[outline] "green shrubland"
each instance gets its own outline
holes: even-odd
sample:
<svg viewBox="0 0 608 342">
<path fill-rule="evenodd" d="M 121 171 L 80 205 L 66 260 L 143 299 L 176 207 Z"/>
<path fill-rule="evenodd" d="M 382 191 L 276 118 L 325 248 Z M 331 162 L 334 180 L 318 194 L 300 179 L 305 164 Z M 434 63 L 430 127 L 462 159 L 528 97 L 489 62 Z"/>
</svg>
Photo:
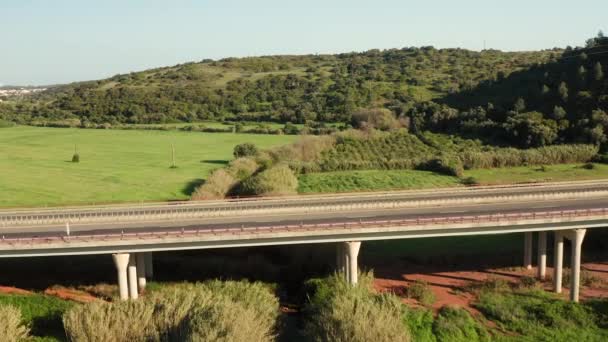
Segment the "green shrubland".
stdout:
<svg viewBox="0 0 608 342">
<path fill-rule="evenodd" d="M 128 301 L 112 303 L 95 303 L 76 306 L 63 315 L 63 319 L 66 333 L 70 341 L 202 341 L 270 341 L 274 338 L 276 322 L 278 317 L 278 301 L 270 288 L 258 283 L 234 282 L 215 282 L 167 286 L 151 291 L 147 296 L 137 301 Z"/>
<path fill-rule="evenodd" d="M 339 274 L 328 278 L 309 281 L 307 287 L 310 294 L 310 299 L 305 311 L 309 319 L 306 331 L 312 340 L 319 341 L 378 341 L 382 342 L 397 341 L 411 341 L 411 336 L 403 318 L 405 308 L 395 296 L 389 295 L 373 294 L 370 287 L 373 277 L 368 274 L 363 274 L 358 285 L 353 287 L 346 283 Z"/>
</svg>

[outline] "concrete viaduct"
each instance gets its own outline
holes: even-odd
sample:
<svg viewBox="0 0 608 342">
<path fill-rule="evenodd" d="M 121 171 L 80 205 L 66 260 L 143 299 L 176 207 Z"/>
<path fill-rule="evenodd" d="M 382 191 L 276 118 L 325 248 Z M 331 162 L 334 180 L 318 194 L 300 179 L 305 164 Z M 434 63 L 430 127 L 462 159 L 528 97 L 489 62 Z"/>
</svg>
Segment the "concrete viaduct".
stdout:
<svg viewBox="0 0 608 342">
<path fill-rule="evenodd" d="M 330 243 L 335 244 L 337 270 L 342 272 L 351 284 L 357 283 L 359 250 L 363 241 L 429 237 L 520 233 L 524 235 L 523 266 L 532 268 L 533 234 L 538 233 L 538 277 L 543 280 L 546 275 L 547 251 L 547 233 L 554 233 L 554 290 L 561 293 L 564 238 L 571 241 L 571 300 L 579 301 L 580 266 L 585 230 L 608 227 L 608 180 L 507 186 L 454 188 L 420 191 L 407 191 L 215 201 L 36 209 L 15 209 L 0 211 L 0 257 L 18 257 L 101 254 L 111 255 L 116 265 L 120 297 L 136 299 L 146 285 L 146 279 L 153 276 L 153 252 L 162 251 L 277 245 Z"/>
</svg>

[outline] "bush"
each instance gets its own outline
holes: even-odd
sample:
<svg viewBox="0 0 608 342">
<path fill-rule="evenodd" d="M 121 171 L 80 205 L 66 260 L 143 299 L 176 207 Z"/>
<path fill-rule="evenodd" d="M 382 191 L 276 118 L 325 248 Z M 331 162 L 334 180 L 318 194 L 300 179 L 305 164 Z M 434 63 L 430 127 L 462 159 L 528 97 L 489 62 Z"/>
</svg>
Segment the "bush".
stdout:
<svg viewBox="0 0 608 342">
<path fill-rule="evenodd" d="M 400 122 L 390 110 L 383 108 L 373 108 L 371 109 L 360 109 L 352 114 L 352 122 L 353 127 L 370 129 L 375 128 L 383 131 L 398 129 L 400 126 Z"/>
<path fill-rule="evenodd" d="M 72 341 L 238 341 L 262 342 L 271 340 L 278 315 L 278 301 L 268 288 L 258 283 L 236 282 L 217 282 L 193 284 L 182 284 L 164 287 L 150 291 L 147 296 L 139 300 L 113 303 L 95 303 L 78 306 L 63 315 L 67 337 Z"/>
<path fill-rule="evenodd" d="M 405 288 L 405 293 L 408 298 L 412 298 L 416 300 L 422 304 L 426 306 L 430 306 L 435 303 L 436 297 L 426 282 L 422 281 L 416 281 Z"/>
<path fill-rule="evenodd" d="M 460 341 L 464 342 L 473 341 L 490 341 L 491 339 L 489 334 L 486 329 L 469 314 L 469 312 L 461 308 L 446 306 L 439 311 L 436 319 L 433 325 L 433 331 L 437 340 L 440 341 Z"/>
<path fill-rule="evenodd" d="M 0 128 L 5 128 L 14 127 L 16 125 L 15 123 L 11 121 L 7 121 L 2 119 L 0 119 Z"/>
<path fill-rule="evenodd" d="M 190 199 L 198 200 L 221 199 L 228 195 L 233 188 L 238 184 L 238 180 L 232 175 L 224 169 L 217 169 L 208 177 L 204 184 L 198 187 L 192 195 Z"/>
<path fill-rule="evenodd" d="M 455 158 L 443 157 L 432 159 L 418 167 L 421 169 L 436 172 L 438 173 L 457 177 L 461 178 L 464 174 L 464 169 L 462 163 L 459 159 Z"/>
<path fill-rule="evenodd" d="M 196 309 L 188 315 L 185 321 L 184 333 L 185 337 L 184 341 L 192 342 L 209 341 L 252 342 L 273 341 L 272 326 L 260 324 L 257 313 L 254 309 L 245 307 L 243 304 L 221 299 L 216 299 L 212 305 Z"/>
<path fill-rule="evenodd" d="M 257 147 L 254 144 L 250 143 L 243 143 L 235 146 L 234 149 L 233 154 L 235 158 L 248 157 L 257 155 L 258 151 Z"/>
<path fill-rule="evenodd" d="M 156 334 L 153 323 L 154 313 L 154 306 L 144 300 L 139 301 L 128 301 L 112 303 L 99 303 L 95 302 L 84 305 L 75 306 L 70 310 L 64 314 L 63 320 L 66 333 L 68 340 L 75 342 L 100 342 L 111 341 L 118 342 L 147 341 L 152 339 Z"/>
<path fill-rule="evenodd" d="M 7 342 L 16 342 L 29 338 L 29 328 L 22 323 L 22 318 L 21 311 L 12 305 L 0 305 L 0 341 Z"/>
<path fill-rule="evenodd" d="M 232 161 L 229 165 L 227 171 L 237 179 L 241 181 L 251 176 L 259 169 L 259 165 L 254 159 L 250 158 L 242 157 L 244 158 L 239 158 Z"/>
<path fill-rule="evenodd" d="M 591 170 L 595 169 L 595 164 L 591 163 L 585 163 L 582 167 L 582 168 L 587 170 Z"/>
<path fill-rule="evenodd" d="M 293 171 L 286 164 L 280 164 L 263 171 L 248 179 L 243 184 L 243 190 L 245 194 L 264 195 L 268 196 L 273 195 L 289 195 L 297 193 L 298 181 Z"/>
<path fill-rule="evenodd" d="M 404 324 L 403 317 L 405 308 L 396 296 L 387 294 L 375 295 L 370 291 L 372 276 L 363 274 L 359 284 L 353 287 L 346 283 L 340 275 L 335 275 L 326 279 L 309 281 L 306 285 L 313 293 L 306 308 L 310 320 L 306 330 L 313 341 L 351 341 L 355 342 L 372 341 L 410 341 L 408 327 Z"/>
</svg>

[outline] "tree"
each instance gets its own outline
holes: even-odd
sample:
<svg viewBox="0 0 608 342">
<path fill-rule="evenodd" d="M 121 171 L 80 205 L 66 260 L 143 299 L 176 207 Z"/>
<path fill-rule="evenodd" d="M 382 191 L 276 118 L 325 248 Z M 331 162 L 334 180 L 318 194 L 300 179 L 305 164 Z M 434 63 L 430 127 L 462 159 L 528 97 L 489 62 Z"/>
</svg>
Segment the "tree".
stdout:
<svg viewBox="0 0 608 342">
<path fill-rule="evenodd" d="M 561 82 L 558 89 L 558 92 L 563 102 L 567 102 L 568 100 L 568 88 L 565 82 Z"/>
<path fill-rule="evenodd" d="M 520 97 L 521 98 L 518 98 L 514 104 L 514 111 L 520 113 L 518 112 L 522 112 L 526 109 L 526 105 L 524 99 Z"/>
<path fill-rule="evenodd" d="M 558 106 L 556 105 L 553 110 L 551 118 L 557 121 L 561 120 L 565 118 L 567 113 L 566 112 L 561 106 Z"/>
<path fill-rule="evenodd" d="M 233 154 L 235 158 L 254 156 L 258 154 L 258 150 L 256 146 L 254 144 L 250 143 L 243 143 L 235 146 L 234 149 Z"/>
<path fill-rule="evenodd" d="M 370 109 L 360 109 L 356 111 L 352 114 L 352 126 L 360 128 L 374 128 L 382 130 L 390 130 L 394 129 L 399 128 L 399 122 L 395 116 L 390 110 L 383 108 L 372 108 Z"/>
<path fill-rule="evenodd" d="M 547 85 L 543 85 L 541 88 L 541 91 L 542 95 L 546 95 L 549 94 L 550 90 L 550 89 Z"/>
<path fill-rule="evenodd" d="M 597 81 L 601 81 L 604 77 L 604 75 L 601 63 L 599 62 L 597 62 L 594 67 L 594 79 Z"/>
<path fill-rule="evenodd" d="M 577 73 L 579 81 L 580 81 L 582 85 L 585 83 L 586 79 L 586 74 L 587 72 L 584 66 L 581 65 L 578 69 Z"/>
</svg>

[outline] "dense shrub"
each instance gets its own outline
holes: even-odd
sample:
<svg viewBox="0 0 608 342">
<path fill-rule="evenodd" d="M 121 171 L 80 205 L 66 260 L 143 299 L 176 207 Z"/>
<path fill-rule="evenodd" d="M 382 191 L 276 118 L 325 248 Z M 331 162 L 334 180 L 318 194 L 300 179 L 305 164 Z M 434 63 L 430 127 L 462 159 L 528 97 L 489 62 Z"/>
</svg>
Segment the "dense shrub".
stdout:
<svg viewBox="0 0 608 342">
<path fill-rule="evenodd" d="M 486 328 L 474 319 L 469 312 L 461 308 L 446 306 L 440 309 L 433 325 L 433 331 L 438 342 L 439 341 L 467 342 L 478 341 L 492 341 L 491 337 Z"/>
<path fill-rule="evenodd" d="M 247 157 L 254 156 L 258 153 L 258 149 L 257 148 L 254 144 L 250 143 L 243 143 L 235 146 L 234 149 L 233 154 L 235 158 Z"/>
<path fill-rule="evenodd" d="M 279 164 L 261 172 L 243 182 L 243 191 L 247 194 L 271 196 L 269 195 L 288 195 L 297 193 L 298 181 L 293 171 L 286 164 Z"/>
<path fill-rule="evenodd" d="M 0 128 L 5 128 L 12 127 L 16 125 L 14 122 L 1 119 L 0 120 Z"/>
<path fill-rule="evenodd" d="M 351 122 L 354 127 L 368 129 L 375 128 L 383 131 L 398 129 L 400 126 L 400 122 L 390 110 L 383 108 L 372 108 L 370 109 L 359 109 L 353 113 Z"/>
<path fill-rule="evenodd" d="M 238 183 L 238 180 L 225 169 L 217 169 L 206 179 L 205 183 L 197 188 L 191 197 L 194 200 L 223 199 Z"/>
<path fill-rule="evenodd" d="M 107 303 L 99 303 L 95 302 L 84 305 L 75 306 L 64 314 L 63 320 L 66 335 L 70 341 L 77 342 L 104 342 L 108 341 L 123 342 L 132 342 L 154 340 L 156 333 L 153 322 L 154 312 L 154 306 L 147 302 L 143 301 L 123 301 L 125 302 Z"/>
<path fill-rule="evenodd" d="M 259 323 L 258 314 L 253 308 L 245 307 L 243 304 L 219 298 L 214 301 L 212 305 L 207 306 L 194 309 L 188 315 L 184 324 L 184 333 L 185 337 L 184 341 L 191 342 L 213 341 L 248 342 L 261 342 L 273 340 L 272 327 L 268 325 Z"/>
<path fill-rule="evenodd" d="M 362 341 L 410 341 L 410 336 L 407 327 L 404 323 L 403 318 L 405 308 L 397 297 L 388 294 L 380 295 L 373 294 L 370 289 L 373 276 L 363 274 L 358 285 L 353 287 L 346 283 L 340 275 L 335 275 L 326 279 L 309 281 L 306 285 L 311 294 L 306 310 L 310 320 L 306 330 L 312 339 L 316 341 Z"/>
<path fill-rule="evenodd" d="M 565 163 L 576 163 L 587 162 L 593 159 L 598 152 L 598 148 L 593 145 L 555 145 L 538 148 L 522 150 L 511 148 L 500 148 L 490 151 L 468 151 L 461 154 L 460 157 L 466 169 L 492 168 L 501 167 L 511 167 L 533 165 L 547 165 Z"/>
<path fill-rule="evenodd" d="M 505 329 L 526 337 L 531 341 L 596 341 L 605 340 L 606 335 L 597 325 L 592 311 L 586 306 L 562 300 L 541 289 L 533 288 L 532 289 L 504 290 L 497 291 L 491 290 L 484 290 L 480 292 L 475 307 L 479 310 L 488 318 L 496 322 Z"/>
<path fill-rule="evenodd" d="M 243 157 L 244 158 L 239 158 L 232 161 L 229 165 L 227 171 L 237 179 L 241 181 L 251 176 L 258 170 L 259 166 L 255 160 L 251 158 L 247 158 Z"/>
<path fill-rule="evenodd" d="M 29 334 L 29 328 L 22 323 L 22 316 L 20 310 L 11 305 L 0 305 L 0 341 L 7 342 L 16 342 L 28 338 Z"/>
<path fill-rule="evenodd" d="M 426 306 L 430 306 L 435 302 L 436 298 L 435 294 L 433 293 L 431 289 L 426 282 L 422 281 L 416 281 L 405 288 L 405 292 L 408 298 L 412 298 L 416 300 L 422 304 Z"/>
<path fill-rule="evenodd" d="M 442 174 L 458 177 L 463 177 L 464 173 L 464 169 L 461 161 L 457 158 L 453 158 L 442 156 L 443 157 L 435 158 L 431 159 L 419 165 L 418 168 L 429 171 L 433 171 Z"/>
<path fill-rule="evenodd" d="M 278 301 L 267 287 L 257 283 L 235 282 L 212 282 L 196 284 L 181 284 L 152 291 L 146 297 L 139 300 L 113 303 L 95 303 L 77 306 L 64 315 L 64 322 L 67 336 L 72 341 L 248 341 L 257 342 L 268 341 L 272 339 L 278 311 Z"/>
</svg>

